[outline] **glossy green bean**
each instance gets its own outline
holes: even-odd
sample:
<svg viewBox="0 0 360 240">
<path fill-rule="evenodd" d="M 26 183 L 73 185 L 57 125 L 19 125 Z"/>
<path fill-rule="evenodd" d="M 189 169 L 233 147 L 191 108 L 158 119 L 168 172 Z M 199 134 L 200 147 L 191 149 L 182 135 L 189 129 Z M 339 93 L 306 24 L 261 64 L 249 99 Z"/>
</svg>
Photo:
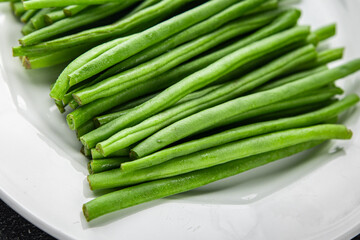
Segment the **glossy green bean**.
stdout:
<svg viewBox="0 0 360 240">
<path fill-rule="evenodd" d="M 88 5 L 72 5 L 64 7 L 63 11 L 66 16 L 69 17 L 73 16 L 79 13 L 89 7 Z"/>
<path fill-rule="evenodd" d="M 93 174 L 110 170 L 114 169 L 119 168 L 122 163 L 129 161 L 129 158 L 107 158 L 105 159 L 101 159 L 91 160 L 88 164 L 88 168 L 89 174 Z"/>
<path fill-rule="evenodd" d="M 109 155 L 109 157 L 128 157 L 129 155 L 130 148 L 129 150 L 129 148 L 125 148 L 123 149 L 122 149 Z M 101 159 L 104 157 L 94 149 L 91 149 L 91 156 L 93 160 L 100 159 Z"/>
<path fill-rule="evenodd" d="M 42 9 L 37 12 L 34 17 L 31 18 L 31 22 L 33 25 L 35 29 L 40 29 L 48 25 L 46 24 L 45 19 L 45 15 L 53 11 L 53 9 L 49 8 L 44 8 L 46 9 Z"/>
</svg>

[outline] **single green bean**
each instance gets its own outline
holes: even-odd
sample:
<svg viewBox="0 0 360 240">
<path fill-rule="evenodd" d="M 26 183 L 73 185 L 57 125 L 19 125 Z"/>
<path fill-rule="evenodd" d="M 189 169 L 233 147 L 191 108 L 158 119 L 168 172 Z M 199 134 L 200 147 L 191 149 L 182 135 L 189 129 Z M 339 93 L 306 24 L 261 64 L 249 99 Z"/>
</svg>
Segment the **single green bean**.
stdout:
<svg viewBox="0 0 360 240">
<path fill-rule="evenodd" d="M 35 29 L 40 29 L 48 25 L 46 24 L 45 19 L 45 15 L 53 11 L 53 9 L 49 8 L 44 8 L 46 9 L 42 9 L 37 12 L 34 17 L 31 18 L 31 21 Z"/>
<path fill-rule="evenodd" d="M 82 54 L 82 53 L 88 49 L 84 48 L 69 48 L 71 49 L 66 49 L 62 51 L 58 51 L 47 55 L 41 56 L 35 56 L 29 57 L 25 56 L 23 57 L 25 64 L 24 66 L 28 69 L 35 69 L 48 67 L 53 66 L 70 61 Z"/>
<path fill-rule="evenodd" d="M 11 5 L 11 6 L 14 13 L 17 17 L 21 17 L 26 11 L 24 7 L 22 2 L 16 2 Z"/>
<path fill-rule="evenodd" d="M 104 195 L 88 202 L 83 205 L 83 212 L 87 221 L 90 221 L 105 214 L 122 209 L 146 202 L 186 191 L 229 177 L 236 175 L 254 168 L 259 167 L 280 159 L 285 158 L 311 148 L 321 143 L 321 141 L 315 141 L 300 144 L 278 150 L 256 155 L 241 159 L 236 160 L 206 169 L 200 170 L 177 176 L 149 182 L 126 188 Z"/>
<path fill-rule="evenodd" d="M 82 136 L 91 131 L 95 129 L 95 125 L 93 121 L 88 121 L 76 130 L 76 135 L 78 139 Z"/>
<path fill-rule="evenodd" d="M 325 26 L 318 29 L 314 31 L 315 35 L 318 37 L 319 41 L 322 41 L 327 39 L 335 35 L 336 33 L 336 24 L 332 24 Z"/>
<path fill-rule="evenodd" d="M 300 65 L 316 58 L 316 53 L 315 49 L 311 44 L 298 50 L 292 52 L 271 62 L 265 66 L 250 73 L 241 78 L 234 80 L 222 85 L 208 94 L 202 97 L 171 108 L 147 119 L 131 128 L 127 128 L 115 134 L 108 139 L 100 143 L 102 150 L 105 154 L 131 145 L 147 137 L 165 127 L 179 120 L 205 109 L 213 107 L 217 105 L 238 97 L 255 87 L 280 75 L 290 71 Z M 246 85 L 252 83 L 251 89 Z"/>
<path fill-rule="evenodd" d="M 81 67 L 69 75 L 70 82 L 80 82 L 99 73 L 116 64 L 155 44 L 199 22 L 204 20 L 217 13 L 223 10 L 237 2 L 236 0 L 213 0 L 187 11 L 146 30 L 140 33 L 136 36 L 104 53 L 90 62 Z M 252 10 L 267 0 L 245 0 L 243 6 L 244 12 Z"/>
<path fill-rule="evenodd" d="M 315 68 L 326 64 L 340 59 L 343 57 L 344 48 L 337 48 L 333 49 L 329 49 L 325 50 L 319 52 L 318 57 L 315 62 L 309 62 L 309 63 L 299 67 L 300 70 L 304 70 L 312 68 Z"/>
<path fill-rule="evenodd" d="M 68 115 L 68 123 L 71 129 L 75 129 L 102 113 L 109 110 L 114 107 L 143 95 L 153 93 L 161 89 L 168 87 L 194 72 L 207 66 L 225 56 L 243 47 L 286 29 L 296 24 L 297 21 L 300 15 L 300 11 L 296 10 L 289 10 L 289 11 L 280 16 L 271 24 L 262 28 L 249 36 L 241 40 L 236 42 L 225 48 L 205 56 L 197 60 L 192 61 L 177 68 L 161 75 L 157 78 L 134 86 L 130 86 L 125 91 L 111 97 L 103 98 L 77 109 Z"/>
<path fill-rule="evenodd" d="M 356 59 L 338 67 L 315 74 L 297 81 L 285 84 L 276 88 L 242 97 L 236 99 L 203 111 L 181 120 L 161 130 L 136 146 L 133 150 L 139 157 L 145 156 L 172 143 L 203 129 L 208 128 L 234 116 L 256 108 L 268 105 L 297 95 L 326 85 L 355 72 L 360 69 L 360 59 Z M 101 145 L 98 143 L 100 152 L 101 152 Z M 169 136 L 169 130 L 171 133 Z"/>
<path fill-rule="evenodd" d="M 101 159 L 91 160 L 88 164 L 88 168 L 89 174 L 93 174 L 110 170 L 114 169 L 119 168 L 122 163 L 129 161 L 129 158 L 107 158 L 105 159 Z"/>
<path fill-rule="evenodd" d="M 44 19 L 47 25 L 50 25 L 65 18 L 66 18 L 66 16 L 63 10 L 64 9 L 58 9 L 60 10 L 53 11 L 49 13 L 45 14 Z"/>
<path fill-rule="evenodd" d="M 113 153 L 108 157 L 122 157 L 129 156 L 129 152 L 130 150 L 129 148 L 125 148 Z M 101 159 L 104 157 L 94 149 L 91 149 L 91 156 L 93 160 L 100 159 Z"/>
<path fill-rule="evenodd" d="M 32 21 L 30 21 L 26 23 L 23 27 L 21 31 L 24 36 L 28 35 L 36 31 L 36 30 L 31 22 Z"/>
<path fill-rule="evenodd" d="M 90 6 L 86 5 L 69 5 L 71 6 L 66 6 L 63 10 L 64 14 L 68 17 L 74 16 L 84 10 Z"/>
<path fill-rule="evenodd" d="M 104 125 L 109 122 L 125 114 L 131 110 L 131 108 L 133 108 L 149 100 L 159 94 L 159 93 L 151 95 L 136 100 L 122 106 L 120 108 L 116 108 L 115 112 L 114 112 L 94 118 L 94 121 L 97 127 Z M 177 102 L 174 106 L 177 106 L 183 103 L 205 96 L 221 86 L 218 85 L 214 86 L 208 87 L 202 90 L 197 91 L 190 94 L 185 97 Z"/>
<path fill-rule="evenodd" d="M 259 88 L 255 89 L 254 93 L 255 92 L 259 92 L 275 88 L 276 87 L 283 85 L 287 83 L 293 82 L 300 79 L 304 78 L 323 71 L 328 70 L 328 67 L 326 66 L 321 66 L 316 68 L 308 70 L 293 74 L 289 76 L 273 81 Z"/>
<path fill-rule="evenodd" d="M 162 0 L 145 0 L 143 1 L 134 9 L 128 14 L 124 18 L 129 17 L 140 11 L 144 9 L 152 6 L 160 2 Z"/>
<path fill-rule="evenodd" d="M 22 15 L 20 19 L 23 23 L 27 23 L 38 11 L 39 10 L 29 10 L 27 11 Z"/>
<path fill-rule="evenodd" d="M 210 167 L 242 158 L 276 150 L 302 143 L 313 141 L 333 139 L 350 139 L 353 133 L 343 125 L 322 124 L 314 126 L 287 130 L 271 133 L 236 141 L 215 147 L 210 149 L 206 149 L 192 154 L 176 158 L 158 165 L 147 168 L 134 171 L 124 171 L 121 169 L 117 169 L 88 176 L 89 185 L 92 190 L 127 186 L 157 179 L 174 176 Z"/>
</svg>

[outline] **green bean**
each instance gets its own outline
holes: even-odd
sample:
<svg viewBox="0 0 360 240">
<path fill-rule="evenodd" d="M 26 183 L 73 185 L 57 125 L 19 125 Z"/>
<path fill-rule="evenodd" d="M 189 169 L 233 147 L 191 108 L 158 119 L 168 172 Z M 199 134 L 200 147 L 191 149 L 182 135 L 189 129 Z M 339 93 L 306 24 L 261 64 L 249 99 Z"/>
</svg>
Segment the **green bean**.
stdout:
<svg viewBox="0 0 360 240">
<path fill-rule="evenodd" d="M 126 89 L 125 83 L 135 79 L 137 83 L 141 81 L 146 81 L 159 75 L 204 52 L 222 43 L 243 33 L 244 27 L 244 23 L 240 20 L 228 24 L 217 30 L 180 46 L 162 55 L 140 65 L 86 88 L 79 91 L 73 94 L 74 99 L 82 106 L 100 98 L 111 96 Z M 70 85 L 74 84 L 70 79 Z"/>
<path fill-rule="evenodd" d="M 61 101 L 56 101 L 55 99 L 55 104 L 61 113 L 64 113 L 65 111 L 65 107 Z"/>
<path fill-rule="evenodd" d="M 243 121 L 243 124 L 259 122 L 268 121 L 284 118 L 290 117 L 294 117 L 302 114 L 306 114 L 310 112 L 316 111 L 328 106 L 339 101 L 336 99 L 327 99 L 327 100 L 316 103 L 298 107 L 294 109 L 288 109 L 275 113 L 266 114 L 261 116 L 256 117 L 252 119 Z M 327 120 L 321 123 L 333 123 L 335 122 L 330 122 Z M 233 125 L 232 123 L 230 126 Z"/>
<path fill-rule="evenodd" d="M 283 85 L 287 83 L 293 82 L 300 79 L 307 77 L 320 72 L 328 70 L 328 67 L 326 66 L 321 66 L 316 68 L 304 71 L 297 73 L 291 75 L 278 80 L 273 81 L 261 87 L 256 89 L 254 92 L 259 92 L 275 88 L 276 87 Z"/>
<path fill-rule="evenodd" d="M 160 2 L 162 0 L 145 0 L 142 2 L 134 9 L 128 14 L 124 17 L 129 17 L 140 11 L 144 9 L 152 6 Z"/>
<path fill-rule="evenodd" d="M 22 3 L 23 2 L 16 2 L 11 5 L 11 6 L 14 13 L 17 17 L 21 17 L 26 11 Z"/>
<path fill-rule="evenodd" d="M 125 148 L 123 149 L 122 149 L 109 155 L 109 157 L 122 157 L 129 156 L 129 152 L 130 150 L 129 148 Z M 104 157 L 94 149 L 91 149 L 91 156 L 93 160 L 100 159 L 101 159 Z"/>
<path fill-rule="evenodd" d="M 166 52 L 172 49 L 185 42 L 195 39 L 200 36 L 208 33 L 218 28 L 224 24 L 236 18 L 244 11 L 243 8 L 244 3 L 240 2 L 209 18 L 167 39 L 154 45 L 135 55 L 119 63 L 112 67 L 103 74 L 101 75 L 100 79 L 105 79 L 110 77 L 116 74 L 129 69 L 135 66 L 145 62 Z M 259 23 L 263 26 L 273 20 L 280 12 L 269 12 L 271 13 L 266 13 L 256 16 L 249 17 L 242 19 L 244 26 L 250 26 L 255 23 Z M 246 30 L 246 27 L 243 28 Z"/>
<path fill-rule="evenodd" d="M 13 53 L 15 56 L 24 55 L 30 56 L 30 55 L 39 53 L 49 53 L 71 47 L 82 45 L 89 45 L 89 49 L 94 44 L 100 44 L 108 40 L 111 40 L 117 37 L 121 37 L 142 30 L 155 20 L 160 21 L 164 18 L 168 17 L 181 7 L 187 3 L 186 1 L 162 0 L 160 3 L 139 12 L 130 17 L 121 20 L 113 24 L 108 25 L 87 30 L 42 43 L 35 45 L 26 47 L 22 46 L 13 48 Z"/>
<path fill-rule="evenodd" d="M 36 30 L 32 24 L 30 20 L 29 22 L 26 23 L 23 27 L 21 31 L 23 35 L 26 35 L 24 36 L 31 34 L 31 33 L 36 31 Z"/>
<path fill-rule="evenodd" d="M 93 121 L 88 121 L 76 130 L 76 135 L 78 139 L 82 136 L 91 131 L 95 129 L 95 126 Z"/>
<path fill-rule="evenodd" d="M 58 9 L 60 10 L 53 11 L 49 13 L 45 14 L 44 19 L 46 23 L 47 24 L 49 25 L 54 23 L 55 22 L 56 22 L 65 18 L 66 18 L 66 16 L 63 10 L 64 9 Z"/>
<path fill-rule="evenodd" d="M 92 190 L 127 186 L 157 179 L 174 176 L 210 167 L 238 159 L 276 150 L 302 143 L 313 141 L 333 139 L 350 139 L 353 133 L 343 125 L 322 124 L 309 127 L 286 130 L 253 137 L 242 140 L 232 142 L 209 149 L 207 149 L 184 156 L 176 158 L 158 165 L 147 168 L 134 171 L 124 171 L 121 169 L 117 169 L 88 176 L 89 185 Z"/>
<path fill-rule="evenodd" d="M 245 15 L 250 15 L 254 14 L 263 13 L 267 11 L 273 10 L 278 8 L 279 4 L 278 5 L 278 0 L 269 0 L 261 5 L 257 8 L 247 12 L 246 13 Z"/>
<path fill-rule="evenodd" d="M 127 128 L 115 134 L 108 139 L 100 143 L 103 153 L 107 153 L 119 149 L 126 147 L 143 139 L 165 127 L 179 120 L 198 112 L 235 98 L 240 96 L 253 88 L 282 74 L 290 71 L 300 65 L 307 62 L 312 59 L 316 58 L 316 53 L 315 49 L 311 44 L 277 59 L 263 67 L 248 74 L 243 77 L 222 85 L 208 94 L 202 97 L 171 108 L 169 110 L 162 112 L 147 119 L 131 128 Z M 253 87 L 249 88 L 246 86 L 251 83 Z"/>
<path fill-rule="evenodd" d="M 114 107 L 140 96 L 152 93 L 164 88 L 168 87 L 194 72 L 203 68 L 204 68 L 219 59 L 245 46 L 286 29 L 296 24 L 297 20 L 301 13 L 297 10 L 290 10 L 278 18 L 268 26 L 264 27 L 247 37 L 241 40 L 236 42 L 225 48 L 205 56 L 199 59 L 183 65 L 173 70 L 163 74 L 157 78 L 144 83 L 140 83 L 135 86 L 131 85 L 127 90 L 111 97 L 103 98 L 77 109 L 68 115 L 68 123 L 71 129 L 75 129 L 102 113 Z"/>
<path fill-rule="evenodd" d="M 20 19 L 23 23 L 27 23 L 38 11 L 39 10 L 29 10 L 27 11 L 22 15 Z"/>
<path fill-rule="evenodd" d="M 308 113 L 293 117 L 289 117 L 270 121 L 241 126 L 206 137 L 183 143 L 157 152 L 139 159 L 122 165 L 122 170 L 131 171 L 152 166 L 169 160 L 173 158 L 182 156 L 231 142 L 242 139 L 272 132 L 294 128 L 303 127 L 318 124 L 337 115 L 354 105 L 359 101 L 359 97 L 356 95 L 350 95 L 342 100 L 324 108 Z M 251 118 L 253 116 L 266 113 L 260 110 L 253 110 L 243 115 L 242 119 L 238 118 L 238 121 Z M 281 110 L 285 108 L 277 107 L 270 110 Z M 262 110 L 263 110 L 270 107 L 263 107 Z"/>
<path fill-rule="evenodd" d="M 119 0 L 29 0 L 23 2 L 25 9 L 35 9 L 53 7 L 63 7 L 71 5 L 93 5 L 111 3 L 119 3 Z M 139 0 L 131 0 L 131 2 L 136 2 Z"/>
<path fill-rule="evenodd" d="M 321 141 L 314 141 L 300 144 L 274 151 L 264 153 L 233 161 L 209 168 L 192 172 L 186 174 L 149 182 L 126 188 L 104 195 L 88 202 L 83 205 L 83 212 L 87 221 L 90 221 L 105 214 L 146 202 L 186 191 L 232 176 L 236 175 L 254 168 L 259 167 L 280 159 L 285 158 L 311 148 L 321 143 Z"/>
<path fill-rule="evenodd" d="M 299 80 L 297 81 L 285 84 L 276 88 L 242 97 L 236 99 L 198 113 L 183 119 L 163 129 L 139 144 L 132 150 L 140 157 L 145 156 L 174 142 L 192 134 L 217 124 L 225 120 L 237 115 L 253 109 L 271 104 L 282 100 L 326 85 L 333 82 L 338 79 L 346 76 L 360 69 L 360 59 L 357 59 L 333 69 L 321 72 Z M 101 145 L 98 143 L 100 152 L 101 152 Z M 169 130 L 171 133 L 169 136 Z"/>
<path fill-rule="evenodd" d="M 84 154 L 84 156 L 87 156 L 85 157 L 90 158 L 91 154 L 91 153 L 90 149 L 86 148 L 87 147 L 82 147 L 80 151 L 80 152 Z"/>
<path fill-rule="evenodd" d="M 304 70 L 312 68 L 315 68 L 324 65 L 333 61 L 341 59 L 343 56 L 344 48 L 338 48 L 334 49 L 329 49 L 319 52 L 317 60 L 313 62 L 309 62 L 309 63 L 304 65 L 299 68 L 300 70 Z"/>
<path fill-rule="evenodd" d="M 110 170 L 117 168 L 119 168 L 122 163 L 129 161 L 129 158 L 108 158 L 106 159 L 101 159 L 91 160 L 88 164 L 88 168 L 89 174 L 93 174 Z"/>
<path fill-rule="evenodd" d="M 91 23 L 95 22 L 99 20 L 107 17 L 131 6 L 132 3 L 131 0 L 127 0 L 117 4 L 110 4 L 102 5 L 84 10 L 84 12 L 71 18 L 66 18 L 51 25 L 43 28 L 39 30 L 34 34 L 30 34 L 20 39 L 19 41 L 21 45 L 26 46 L 35 44 L 40 43 L 53 37 L 58 35 Z"/>
<path fill-rule="evenodd" d="M 35 29 L 40 29 L 48 25 L 45 22 L 45 15 L 50 12 L 54 10 L 50 8 L 44 8 L 46 9 L 42 9 L 37 12 L 34 17 L 31 18 L 31 22 L 33 25 Z"/>
<path fill-rule="evenodd" d="M 136 36 L 104 53 L 90 62 L 81 67 L 69 75 L 70 82 L 80 82 L 99 73 L 116 64 L 157 43 L 201 21 L 206 19 L 215 14 L 223 10 L 237 2 L 236 0 L 214 0 L 205 3 L 199 6 L 158 24 L 140 33 Z M 252 10 L 267 0 L 244 0 L 244 11 Z"/>
<path fill-rule="evenodd" d="M 121 107 L 116 109 L 116 111 L 111 113 L 94 118 L 95 125 L 98 127 L 104 125 L 109 122 L 121 116 L 126 114 L 128 112 L 133 108 L 149 100 L 157 95 L 159 93 L 151 95 L 138 99 L 122 106 Z M 205 96 L 221 86 L 218 85 L 214 86 L 208 87 L 202 90 L 197 91 L 190 94 L 185 97 L 177 102 L 174 106 L 177 106 L 183 103 Z"/>
<path fill-rule="evenodd" d="M 314 31 L 315 35 L 318 37 L 319 41 L 322 41 L 327 39 L 335 35 L 336 33 L 336 24 L 332 24 L 325 26 L 318 29 Z"/>
<path fill-rule="evenodd" d="M 89 7 L 88 5 L 72 5 L 70 6 L 66 6 L 63 10 L 64 14 L 68 17 L 75 16 L 75 15 Z"/>
<path fill-rule="evenodd" d="M 201 132 L 205 132 L 212 129 L 239 123 L 242 124 L 246 124 L 253 123 L 254 119 L 256 122 L 261 121 L 265 121 L 272 120 L 276 118 L 279 118 L 291 116 L 317 110 L 334 102 L 331 98 L 338 94 L 342 93 L 342 89 L 338 89 L 328 89 L 318 90 L 314 91 L 315 96 L 308 95 L 302 96 L 297 96 L 287 99 L 286 98 L 286 102 L 279 102 L 275 103 L 246 112 L 227 119 L 207 129 L 202 130 Z M 314 108 L 308 107 L 310 106 L 314 106 Z M 133 153 L 133 157 L 137 157 Z"/>
<path fill-rule="evenodd" d="M 80 55 L 85 51 L 86 51 L 86 48 L 69 48 L 71 49 L 66 49 L 62 51 L 58 51 L 47 55 L 41 56 L 34 56 L 30 57 L 24 56 L 23 58 L 25 62 L 24 66 L 28 69 L 35 69 L 48 67 L 57 65 L 62 63 L 71 61 L 72 60 Z"/>
</svg>

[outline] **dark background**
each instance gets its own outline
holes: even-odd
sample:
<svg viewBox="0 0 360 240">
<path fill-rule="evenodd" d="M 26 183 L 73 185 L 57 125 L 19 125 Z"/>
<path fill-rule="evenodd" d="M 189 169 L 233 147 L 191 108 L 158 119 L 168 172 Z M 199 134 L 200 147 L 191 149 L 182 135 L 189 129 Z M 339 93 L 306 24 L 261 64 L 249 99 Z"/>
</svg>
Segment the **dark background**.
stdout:
<svg viewBox="0 0 360 240">
<path fill-rule="evenodd" d="M 2 201 L 0 199 L 0 240 L 14 240 L 31 239 L 50 240 L 54 239 L 54 238 L 42 231 L 26 220 L 10 208 Z M 360 233 L 357 237 L 353 238 L 353 240 L 360 240 Z"/>
</svg>

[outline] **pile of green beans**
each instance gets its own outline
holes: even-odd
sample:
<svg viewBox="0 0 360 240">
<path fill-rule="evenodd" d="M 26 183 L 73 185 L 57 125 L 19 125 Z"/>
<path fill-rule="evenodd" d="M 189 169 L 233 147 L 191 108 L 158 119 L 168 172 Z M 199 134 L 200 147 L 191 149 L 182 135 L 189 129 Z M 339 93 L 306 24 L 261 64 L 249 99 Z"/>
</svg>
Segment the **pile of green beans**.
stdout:
<svg viewBox="0 0 360 240">
<path fill-rule="evenodd" d="M 332 23 L 315 30 L 297 23 L 302 13 L 297 8 L 283 7 L 284 1 L 278 0 L 120 0 L 11 0 L 10 4 L 15 16 L 25 24 L 22 30 L 24 36 L 19 40 L 20 46 L 13 47 L 13 52 L 27 69 L 44 68 L 68 62 L 51 87 L 50 95 L 61 113 L 66 112 L 67 124 L 76 134 L 82 145 L 81 151 L 88 159 L 87 166 L 89 173 L 87 180 L 91 190 L 120 188 L 83 204 L 84 217 L 89 221 L 108 213 L 196 188 L 310 149 L 330 139 L 350 140 L 353 134 L 346 126 L 337 123 L 339 115 L 356 106 L 360 99 L 355 93 L 340 98 L 344 91 L 336 85 L 336 81 L 360 70 L 360 59 L 353 60 L 331 69 L 326 65 L 342 58 L 345 48 L 316 48 L 321 43 L 336 35 L 336 25 Z"/>
</svg>

